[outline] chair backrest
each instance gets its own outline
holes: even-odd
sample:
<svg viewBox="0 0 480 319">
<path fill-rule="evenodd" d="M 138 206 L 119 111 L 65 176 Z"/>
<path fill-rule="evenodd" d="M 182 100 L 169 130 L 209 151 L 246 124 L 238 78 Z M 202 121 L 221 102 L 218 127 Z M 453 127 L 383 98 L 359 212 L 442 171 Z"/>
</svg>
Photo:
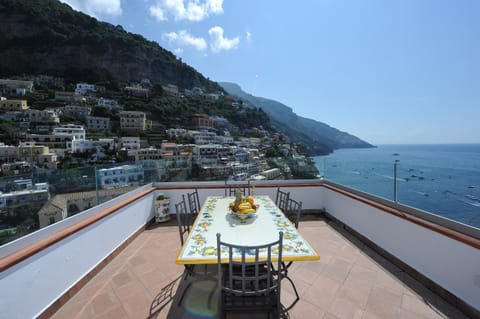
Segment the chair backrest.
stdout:
<svg viewBox="0 0 480 319">
<path fill-rule="evenodd" d="M 246 196 L 250 195 L 250 181 L 245 182 L 243 183 L 237 182 L 233 183 L 229 183 L 225 180 L 225 196 L 235 196 L 236 194 L 237 189 L 239 189 L 242 194 L 242 195 Z"/>
<path fill-rule="evenodd" d="M 302 206 L 302 202 L 300 202 L 290 198 L 289 197 L 286 206 L 285 214 L 289 220 L 296 226 L 294 227 L 298 229 L 299 224 L 301 215 Z"/>
<path fill-rule="evenodd" d="M 198 189 L 195 189 L 195 191 L 191 193 L 187 193 L 188 207 L 190 211 L 190 213 L 195 214 L 195 215 L 198 214 L 201 208 L 200 203 L 198 192 Z"/>
<path fill-rule="evenodd" d="M 188 211 L 184 195 L 182 195 L 182 201 L 179 201 L 181 202 L 175 204 L 176 216 L 179 230 L 180 238 L 181 245 L 183 246 L 185 239 L 185 235 L 189 233 L 195 219 L 196 215 Z"/>
<path fill-rule="evenodd" d="M 285 192 L 280 190 L 280 188 L 277 188 L 277 191 L 276 198 L 275 202 L 278 208 L 279 208 L 285 213 L 287 209 L 287 205 L 290 194 L 290 192 Z"/>
<path fill-rule="evenodd" d="M 222 278 L 222 253 L 217 253 L 218 280 L 222 293 L 226 293 L 238 296 L 262 296 L 277 292 L 278 304 L 280 306 L 280 283 L 283 276 L 274 275 L 276 270 L 272 266 L 272 255 L 276 252 L 278 259 L 276 269 L 281 269 L 282 265 L 283 233 L 280 231 L 278 240 L 271 243 L 255 246 L 243 246 L 226 243 L 221 241 L 221 235 L 217 232 L 217 252 L 227 251 L 227 259 L 228 263 L 227 278 Z M 266 258 L 260 258 L 260 252 L 266 251 Z M 252 262 L 247 262 L 246 258 L 255 258 Z"/>
</svg>

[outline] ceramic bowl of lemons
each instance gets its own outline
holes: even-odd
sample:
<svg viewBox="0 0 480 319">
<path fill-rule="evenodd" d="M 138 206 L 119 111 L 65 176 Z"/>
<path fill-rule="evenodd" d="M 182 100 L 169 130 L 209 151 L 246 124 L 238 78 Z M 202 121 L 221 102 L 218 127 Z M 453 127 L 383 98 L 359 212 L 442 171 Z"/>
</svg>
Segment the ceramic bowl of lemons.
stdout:
<svg viewBox="0 0 480 319">
<path fill-rule="evenodd" d="M 256 212 L 252 212 L 244 213 L 240 211 L 234 212 L 236 211 L 232 211 L 232 214 L 236 217 L 242 221 L 245 221 L 249 219 L 255 218 L 257 216 Z"/>
</svg>

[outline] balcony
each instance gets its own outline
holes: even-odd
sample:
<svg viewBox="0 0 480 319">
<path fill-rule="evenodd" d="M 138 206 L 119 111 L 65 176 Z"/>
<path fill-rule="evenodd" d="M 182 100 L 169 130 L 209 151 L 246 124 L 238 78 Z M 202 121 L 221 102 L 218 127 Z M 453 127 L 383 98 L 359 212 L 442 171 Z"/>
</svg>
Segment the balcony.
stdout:
<svg viewBox="0 0 480 319">
<path fill-rule="evenodd" d="M 260 182 L 256 185 L 256 193 L 274 196 L 278 185 L 303 202 L 304 214 L 299 230 L 322 257 L 318 262 L 295 262 L 290 273 L 301 295 L 300 301 L 288 312 L 290 318 L 461 318 L 480 317 L 480 235 L 479 230 L 324 181 L 302 181 Z M 193 285 L 180 306 L 175 299 L 185 283 L 179 278 L 184 268 L 174 263 L 179 246 L 178 229 L 173 221 L 166 224 L 152 224 L 154 199 L 159 192 L 167 194 L 173 203 L 179 201 L 182 194 L 195 188 L 199 189 L 201 202 L 206 196 L 223 194 L 222 183 L 214 182 L 195 183 L 161 183 L 147 185 L 108 202 L 45 228 L 0 248 L 0 308 L 5 318 L 189 318 L 201 314 L 205 317 L 215 317 L 215 310 L 206 308 L 204 302 L 205 289 L 213 289 L 208 283 Z M 290 285 L 285 284 L 282 291 L 282 301 L 286 306 L 293 298 Z"/>
</svg>

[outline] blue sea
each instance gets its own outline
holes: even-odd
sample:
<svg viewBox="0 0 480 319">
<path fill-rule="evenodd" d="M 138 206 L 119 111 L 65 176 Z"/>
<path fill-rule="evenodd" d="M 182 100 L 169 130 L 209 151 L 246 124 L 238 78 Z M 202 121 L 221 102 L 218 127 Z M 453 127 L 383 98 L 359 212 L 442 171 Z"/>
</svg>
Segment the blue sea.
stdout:
<svg viewBox="0 0 480 319">
<path fill-rule="evenodd" d="M 453 144 L 451 145 L 384 145 L 368 149 L 344 149 L 336 151 L 332 155 L 315 157 L 315 161 L 320 173 L 326 179 L 352 188 L 388 199 L 394 200 L 394 171 L 396 165 L 397 175 L 397 202 L 414 207 L 469 225 L 480 228 L 480 144 Z"/>
</svg>

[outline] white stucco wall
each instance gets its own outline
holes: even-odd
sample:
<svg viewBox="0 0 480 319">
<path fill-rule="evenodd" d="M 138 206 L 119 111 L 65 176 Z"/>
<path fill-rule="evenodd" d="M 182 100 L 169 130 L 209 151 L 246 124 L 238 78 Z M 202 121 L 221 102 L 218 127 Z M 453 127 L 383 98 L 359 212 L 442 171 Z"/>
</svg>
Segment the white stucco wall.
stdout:
<svg viewBox="0 0 480 319">
<path fill-rule="evenodd" d="M 39 315 L 113 251 L 154 216 L 153 206 L 156 195 L 161 192 L 170 197 L 170 212 L 174 214 L 174 204 L 181 200 L 181 195 L 193 191 L 195 186 L 207 187 L 199 190 L 201 204 L 209 195 L 223 195 L 223 184 L 218 182 L 206 182 L 202 183 L 156 183 L 157 190 L 121 209 L 111 215 L 8 269 L 0 274 L 0 309 L 2 318 L 32 318 Z M 324 209 L 341 221 L 458 297 L 476 309 L 480 309 L 480 251 L 472 247 L 402 219 L 323 187 L 318 183 L 303 187 L 290 186 L 288 181 L 282 183 L 282 190 L 291 192 L 291 197 L 303 202 L 303 209 Z M 93 215 L 152 186 L 146 185 L 103 204 L 54 224 L 6 245 L 0 247 L 0 258 L 49 236 L 54 233 Z M 259 187 L 254 191 L 260 195 L 268 195 L 275 200 L 276 186 L 270 187 Z M 262 185 L 267 186 L 275 181 L 268 181 Z"/>
<path fill-rule="evenodd" d="M 446 236 L 380 210 L 376 208 L 345 196 L 329 189 L 323 188 L 323 204 L 327 212 L 396 257 L 458 297 L 476 309 L 480 310 L 480 250 Z"/>
<path fill-rule="evenodd" d="M 63 294 L 138 230 L 142 228 L 153 216 L 153 194 L 151 193 L 101 220 L 74 234 L 4 271 L 0 273 L 0 306 L 2 318 L 34 318 L 40 314 Z M 37 241 L 51 234 L 118 202 L 144 189 L 141 188 L 87 211 L 79 214 L 41 230 L 31 235 L 6 245 L 0 249 L 0 256 L 4 256 L 20 248 Z"/>
</svg>

